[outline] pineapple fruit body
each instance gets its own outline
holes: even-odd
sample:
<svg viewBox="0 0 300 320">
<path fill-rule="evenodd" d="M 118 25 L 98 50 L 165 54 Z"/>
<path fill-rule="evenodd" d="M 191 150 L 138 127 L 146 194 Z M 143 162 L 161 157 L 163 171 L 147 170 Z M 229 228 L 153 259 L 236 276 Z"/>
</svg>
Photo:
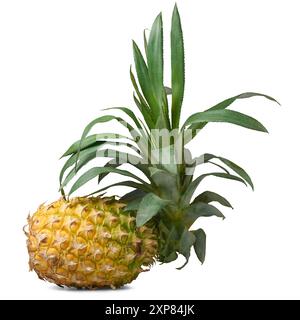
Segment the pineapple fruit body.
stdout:
<svg viewBox="0 0 300 320">
<path fill-rule="evenodd" d="M 158 247 L 156 232 L 152 227 L 144 226 L 136 229 L 135 217 L 124 211 L 125 204 L 112 198 L 87 197 L 68 200 L 61 199 L 49 205 L 41 205 L 37 211 L 27 220 L 29 228 L 27 245 L 30 259 L 29 261 L 30 269 L 35 271 L 40 278 L 64 286 L 82 288 L 97 288 L 106 286 L 119 287 L 134 280 L 138 275 L 154 262 Z"/>
</svg>

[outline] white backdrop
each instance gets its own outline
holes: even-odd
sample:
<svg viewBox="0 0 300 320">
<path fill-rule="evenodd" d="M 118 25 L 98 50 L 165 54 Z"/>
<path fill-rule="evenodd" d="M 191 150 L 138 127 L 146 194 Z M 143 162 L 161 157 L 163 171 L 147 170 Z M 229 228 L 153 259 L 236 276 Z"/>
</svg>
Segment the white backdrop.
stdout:
<svg viewBox="0 0 300 320">
<path fill-rule="evenodd" d="M 236 210 L 224 210 L 227 219 L 208 218 L 199 222 L 207 233 L 207 253 L 205 265 L 201 266 L 193 254 L 187 267 L 180 271 L 175 269 L 182 261 L 162 266 L 158 265 L 121 290 L 80 291 L 64 290 L 39 280 L 34 273 L 28 273 L 27 255 L 22 227 L 26 222 L 27 213 L 34 211 L 40 203 L 58 198 L 58 173 L 62 163 L 57 160 L 66 147 L 78 137 L 87 122 L 99 115 L 101 108 L 112 106 L 133 106 L 129 67 L 132 62 L 131 41 L 132 37 L 142 45 L 142 30 L 150 26 L 157 13 L 163 11 L 166 41 L 165 54 L 169 60 L 168 37 L 173 1 L 142 1 L 138 0 L 116 1 L 55 1 L 0 1 L 0 114 L 1 158 L 0 175 L 1 201 L 0 246 L 0 298 L 65 299 L 238 299 L 300 298 L 300 249 L 299 171 L 299 120 L 300 112 L 298 92 L 300 80 L 299 0 L 244 0 L 178 1 L 184 31 L 186 55 L 186 90 L 183 116 L 202 110 L 228 97 L 247 91 L 263 92 L 279 99 L 282 107 L 261 98 L 238 101 L 232 107 L 258 118 L 269 130 L 269 135 L 224 124 L 210 124 L 191 145 L 194 155 L 210 152 L 228 157 L 247 169 L 254 181 L 256 188 L 254 193 L 237 183 L 210 178 L 201 186 L 224 194 L 233 204 Z M 117 130 L 117 124 L 110 124 L 110 130 Z M 125 189 L 114 189 L 114 193 L 121 194 Z M 166 71 L 170 70 L 167 59 Z M 95 184 L 86 187 L 89 191 Z"/>
</svg>

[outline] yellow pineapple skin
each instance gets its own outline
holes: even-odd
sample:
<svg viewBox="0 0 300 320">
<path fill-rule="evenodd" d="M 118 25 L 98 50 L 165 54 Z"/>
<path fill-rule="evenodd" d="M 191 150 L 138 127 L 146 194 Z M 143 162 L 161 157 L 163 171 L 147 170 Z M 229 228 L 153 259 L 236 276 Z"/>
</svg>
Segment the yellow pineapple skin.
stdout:
<svg viewBox="0 0 300 320">
<path fill-rule="evenodd" d="M 144 226 L 136 229 L 135 217 L 124 211 L 125 204 L 112 198 L 88 197 L 79 197 L 68 200 L 61 199 L 48 205 L 41 205 L 33 215 L 28 217 L 27 247 L 28 249 L 30 270 L 34 270 L 41 279 L 63 286 L 82 288 L 99 288 L 108 286 L 116 288 L 132 281 L 143 271 L 154 263 L 158 248 L 158 242 L 156 232 L 152 227 Z"/>
</svg>

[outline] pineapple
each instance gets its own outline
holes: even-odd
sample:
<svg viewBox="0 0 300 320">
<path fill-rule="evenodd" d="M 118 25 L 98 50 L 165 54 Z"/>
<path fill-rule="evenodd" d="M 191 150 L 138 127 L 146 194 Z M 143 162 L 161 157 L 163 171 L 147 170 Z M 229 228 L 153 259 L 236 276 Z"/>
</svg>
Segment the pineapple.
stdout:
<svg viewBox="0 0 300 320">
<path fill-rule="evenodd" d="M 198 187 L 204 179 L 211 176 L 240 182 L 253 188 L 252 180 L 245 170 L 227 158 L 207 153 L 199 156 L 193 156 L 187 145 L 209 122 L 223 122 L 262 132 L 267 132 L 266 128 L 257 120 L 245 114 L 227 108 L 237 100 L 258 96 L 277 102 L 274 98 L 267 95 L 251 92 L 242 93 L 225 100 L 203 111 L 192 114 L 183 122 L 181 118 L 181 110 L 184 96 L 185 78 L 184 47 L 181 23 L 176 4 L 172 15 L 171 32 L 171 87 L 164 85 L 163 33 L 162 14 L 157 15 L 148 38 L 144 31 L 144 54 L 133 40 L 135 72 L 130 67 L 130 77 L 134 90 L 133 99 L 137 108 L 136 112 L 124 107 L 104 109 L 105 114 L 88 123 L 79 140 L 73 143 L 63 155 L 67 159 L 60 173 L 60 188 L 63 198 L 49 206 L 42 206 L 29 220 L 28 248 L 30 256 L 30 265 L 40 277 L 60 285 L 91 288 L 109 285 L 115 288 L 133 280 L 143 270 L 143 266 L 150 266 L 155 260 L 165 264 L 174 261 L 180 255 L 185 256 L 185 263 L 177 269 L 182 268 L 189 262 L 192 247 L 201 263 L 205 261 L 206 234 L 202 228 L 196 229 L 192 227 L 198 218 L 214 216 L 224 218 L 223 213 L 212 202 L 227 207 L 232 207 L 229 201 L 211 190 L 196 194 Z M 91 180 L 97 178 L 99 185 L 111 173 L 122 175 L 127 179 L 103 187 L 82 198 L 68 198 L 77 190 Z M 115 132 L 90 134 L 95 125 L 115 121 L 127 129 L 128 134 L 122 135 Z M 131 187 L 131 191 L 125 194 L 119 199 L 102 198 L 108 189 L 117 186 Z M 195 168 L 208 163 L 215 167 L 215 171 L 195 176 Z M 99 157 L 110 159 L 104 166 L 86 168 L 89 163 Z M 123 164 L 129 165 L 136 169 L 140 174 L 121 168 Z M 126 117 L 118 116 L 107 110 L 116 110 Z M 121 240 L 126 234 L 127 240 Z"/>
<path fill-rule="evenodd" d="M 33 216 L 28 218 L 29 231 L 28 238 L 28 250 L 30 258 L 30 268 L 35 270 L 39 277 L 62 286 L 82 288 L 94 288 L 106 286 L 119 287 L 134 280 L 140 272 L 146 270 L 142 267 L 151 265 L 154 261 L 158 245 L 155 229 L 145 226 L 136 229 L 134 217 L 122 209 L 126 205 L 112 198 L 88 197 L 90 198 L 74 198 L 68 201 L 61 199 L 49 205 L 41 205 L 38 210 Z"/>
</svg>

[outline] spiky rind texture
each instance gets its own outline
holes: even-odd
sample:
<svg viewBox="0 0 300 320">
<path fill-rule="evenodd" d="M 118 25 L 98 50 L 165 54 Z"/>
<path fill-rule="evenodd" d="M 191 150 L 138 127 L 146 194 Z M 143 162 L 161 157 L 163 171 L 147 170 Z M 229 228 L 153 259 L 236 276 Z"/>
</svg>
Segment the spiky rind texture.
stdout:
<svg viewBox="0 0 300 320">
<path fill-rule="evenodd" d="M 49 205 L 41 205 L 33 215 L 28 217 L 27 248 L 28 246 L 30 269 L 35 271 L 40 278 L 54 283 L 58 285 L 79 288 L 119 287 L 134 280 L 146 268 L 142 268 L 153 264 L 157 253 L 158 245 L 156 233 L 152 227 L 144 226 L 136 229 L 135 217 L 123 210 L 124 204 L 112 198 L 85 197 L 68 200 L 61 199 Z"/>
</svg>

